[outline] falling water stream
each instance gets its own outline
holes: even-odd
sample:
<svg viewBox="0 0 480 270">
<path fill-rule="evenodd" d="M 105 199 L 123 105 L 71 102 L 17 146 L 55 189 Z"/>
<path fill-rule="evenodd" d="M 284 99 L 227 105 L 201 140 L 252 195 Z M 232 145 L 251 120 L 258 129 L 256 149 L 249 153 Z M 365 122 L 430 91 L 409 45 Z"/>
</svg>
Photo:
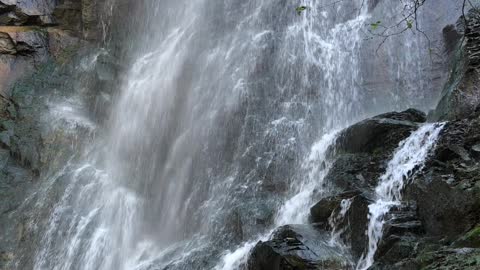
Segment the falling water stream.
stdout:
<svg viewBox="0 0 480 270">
<path fill-rule="evenodd" d="M 402 193 L 404 187 L 415 172 L 421 170 L 428 155 L 436 143 L 438 137 L 444 125 L 443 123 L 433 123 L 424 125 L 410 135 L 406 140 L 402 141 L 389 162 L 385 173 L 380 177 L 378 185 L 375 190 L 375 202 L 369 205 L 368 244 L 368 250 L 361 259 L 357 266 L 357 269 L 365 270 L 372 266 L 374 260 L 374 256 L 383 234 L 383 225 L 385 221 L 385 216 L 393 207 L 401 205 Z"/>
<path fill-rule="evenodd" d="M 369 6 L 360 0 L 338 2 L 334 6 L 330 1 L 224 0 L 172 0 L 160 1 L 146 0 L 142 29 L 147 29 L 139 39 L 131 42 L 131 59 L 118 90 L 107 126 L 85 151 L 84 158 L 67 165 L 61 173 L 68 183 L 50 218 L 34 261 L 34 269 L 74 270 L 191 269 L 237 269 L 246 261 L 248 253 L 258 240 L 267 240 L 275 228 L 282 225 L 307 223 L 309 208 L 315 200 L 326 195 L 322 181 L 330 166 L 326 151 L 334 143 L 338 130 L 371 114 L 393 108 L 388 103 L 403 109 L 410 105 L 408 93 L 392 92 L 379 98 L 391 102 L 373 106 L 365 88 L 365 66 L 372 65 L 371 58 L 377 48 L 373 44 L 364 52 L 369 40 L 364 37 L 365 27 L 374 19 Z M 405 161 L 400 154 L 417 146 L 426 156 L 441 128 L 437 125 L 426 125 L 405 142 L 389 165 L 389 170 L 382 180 L 386 185 L 421 162 L 420 158 Z M 426 64 L 422 66 L 400 65 L 398 72 L 422 74 L 428 77 L 426 54 L 419 44 L 404 61 Z M 377 190 L 379 200 L 371 206 L 371 222 L 378 222 L 385 211 L 377 215 L 376 206 L 385 200 L 389 203 L 398 202 L 398 191 L 384 190 L 383 183 Z M 408 35 L 386 42 L 382 61 L 398 57 L 392 51 L 404 45 L 397 39 L 418 40 L 420 35 Z M 383 74 L 385 84 L 395 89 L 417 78 L 405 76 L 405 82 L 395 75 Z M 375 246 L 379 236 L 377 223 L 369 227 L 370 245 Z M 370 265 L 375 251 L 372 246 L 360 268 Z M 394 5 L 379 6 L 387 16 L 395 10 Z M 309 8 L 298 15 L 294 9 L 301 4 Z M 397 165 L 406 170 L 393 171 Z"/>
</svg>

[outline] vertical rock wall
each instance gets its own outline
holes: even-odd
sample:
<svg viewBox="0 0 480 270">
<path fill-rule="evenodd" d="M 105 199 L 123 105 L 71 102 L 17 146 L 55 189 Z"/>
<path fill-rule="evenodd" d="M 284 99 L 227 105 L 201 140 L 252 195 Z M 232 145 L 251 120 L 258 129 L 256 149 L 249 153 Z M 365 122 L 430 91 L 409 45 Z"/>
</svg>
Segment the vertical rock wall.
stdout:
<svg viewBox="0 0 480 270">
<path fill-rule="evenodd" d="M 88 0 L 0 0 L 0 93 L 9 96 L 8 89 L 11 83 L 26 72 L 32 67 L 45 62 L 50 56 L 61 62 L 65 59 L 65 54 L 72 53 L 81 47 L 87 45 L 87 41 L 93 42 L 100 39 L 100 32 L 99 11 L 101 10 L 100 1 Z"/>
<path fill-rule="evenodd" d="M 71 68 L 74 57 L 80 53 L 84 54 L 97 46 L 103 37 L 100 27 L 104 1 L 90 0 L 0 0 L 0 232 L 0 269 L 31 269 L 35 250 L 33 243 L 38 239 L 33 224 L 49 216 L 50 207 L 40 207 L 26 204 L 26 198 L 31 197 L 41 186 L 50 169 L 57 170 L 75 153 L 80 141 L 75 133 L 68 133 L 67 122 L 52 123 L 44 117 L 49 108 L 49 100 L 67 97 L 73 93 L 78 84 L 107 84 L 106 80 L 113 80 L 112 76 L 106 76 L 108 68 L 104 68 L 103 75 Z M 85 94 L 85 103 L 95 106 L 101 94 L 92 92 Z M 54 204 L 58 197 L 56 192 L 61 192 L 61 185 L 57 185 L 49 195 L 49 202 Z M 83 126 L 77 132 L 87 139 L 89 131 Z M 104 66 L 108 66 L 108 60 L 103 60 Z M 85 87 L 89 89 L 96 89 L 99 87 Z"/>
<path fill-rule="evenodd" d="M 479 46 L 480 42 L 480 12 L 476 9 L 472 9 L 466 14 L 466 18 L 461 17 L 457 24 L 457 29 L 451 27 L 443 32 L 452 36 L 464 34 L 464 38 L 458 38 L 452 42 L 454 47 L 455 54 L 452 61 L 452 65 L 448 81 L 443 90 L 441 99 L 437 107 L 431 115 L 434 120 L 453 120 L 465 118 L 474 112 L 480 104 L 480 72 L 479 74 L 480 58 Z"/>
</svg>

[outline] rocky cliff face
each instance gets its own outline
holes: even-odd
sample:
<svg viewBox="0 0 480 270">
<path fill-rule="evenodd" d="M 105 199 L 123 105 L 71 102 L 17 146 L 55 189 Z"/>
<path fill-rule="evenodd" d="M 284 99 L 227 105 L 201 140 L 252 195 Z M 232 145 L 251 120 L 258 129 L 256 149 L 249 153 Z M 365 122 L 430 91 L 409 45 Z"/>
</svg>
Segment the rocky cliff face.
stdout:
<svg viewBox="0 0 480 270">
<path fill-rule="evenodd" d="M 444 30 L 445 35 L 451 40 L 451 46 L 454 53 L 449 78 L 442 93 L 442 97 L 436 109 L 432 114 L 432 118 L 442 120 L 454 120 L 464 118 L 471 114 L 477 107 L 480 103 L 478 94 L 479 88 L 479 71 L 480 25 L 480 15 L 477 10 L 471 10 L 466 16 L 459 19 L 456 29 L 453 26 Z"/>
<path fill-rule="evenodd" d="M 95 41 L 101 37 L 100 22 L 100 12 L 102 8 L 99 1 L 87 0 L 67 0 L 63 1 L 47 0 L 2 0 L 0 6 L 0 89 L 3 94 L 8 95 L 9 86 L 17 78 L 35 66 L 47 62 L 50 56 L 61 61 L 68 57 L 80 48 L 87 45 L 86 41 Z"/>
<path fill-rule="evenodd" d="M 67 161 L 75 157 L 80 147 L 84 147 L 92 136 L 95 124 L 86 119 L 103 119 L 109 100 L 109 91 L 115 87 L 116 75 L 121 67 L 113 59 L 108 49 L 99 49 L 102 42 L 109 35 L 108 31 L 109 13 L 104 12 L 109 1 L 81 0 L 64 1 L 46 0 L 1 0 L 0 5 L 0 226 L 2 233 L 0 237 L 0 269 L 9 269 L 13 267 L 20 269 L 32 269 L 32 255 L 35 250 L 34 243 L 38 243 L 39 237 L 35 223 L 39 224 L 51 214 L 51 205 L 59 199 L 62 182 L 54 182 L 48 192 L 48 198 L 43 205 L 36 203 L 42 186 L 55 171 L 61 171 Z M 86 114 L 84 119 L 57 117 L 75 109 L 79 102 L 87 104 L 94 118 Z M 87 93 L 81 89 L 90 89 Z M 102 24 L 105 28 L 99 29 Z"/>
</svg>

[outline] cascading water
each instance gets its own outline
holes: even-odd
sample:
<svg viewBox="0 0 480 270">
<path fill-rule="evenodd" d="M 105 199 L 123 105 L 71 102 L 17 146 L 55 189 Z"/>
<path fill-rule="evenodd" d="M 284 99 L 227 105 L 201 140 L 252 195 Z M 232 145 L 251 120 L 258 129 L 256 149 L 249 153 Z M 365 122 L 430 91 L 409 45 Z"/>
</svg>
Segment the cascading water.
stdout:
<svg viewBox="0 0 480 270">
<path fill-rule="evenodd" d="M 369 205 L 368 245 L 368 251 L 363 256 L 357 265 L 357 269 L 364 270 L 368 269 L 373 263 L 378 244 L 382 237 L 383 233 L 383 227 L 385 215 L 389 212 L 392 207 L 401 205 L 402 193 L 404 187 L 415 172 L 421 170 L 425 161 L 435 144 L 444 124 L 440 123 L 433 123 L 424 125 L 410 135 L 407 139 L 403 141 L 395 152 L 392 159 L 388 164 L 386 172 L 380 177 L 378 185 L 375 190 L 375 202 Z"/>
<path fill-rule="evenodd" d="M 334 143 L 337 131 L 323 136 L 320 141 L 316 142 L 313 146 L 310 153 L 302 165 L 302 169 L 308 172 L 308 176 L 298 183 L 292 183 L 292 197 L 284 201 L 280 208 L 273 224 L 272 228 L 289 224 L 302 224 L 307 223 L 308 214 L 314 192 L 319 189 L 322 191 L 322 181 L 328 172 L 329 166 L 327 156 L 330 146 Z M 253 240 L 249 241 L 236 250 L 226 253 L 220 262 L 216 267 L 217 270 L 232 270 L 237 269 L 242 265 L 246 263 L 247 256 L 250 251 L 258 241 L 264 241 L 268 239 L 274 230 L 270 230 Z"/>
<path fill-rule="evenodd" d="M 362 70 L 367 61 L 360 51 L 365 45 L 365 37 L 361 34 L 371 18 L 368 6 L 361 0 L 332 3 L 328 1 L 302 1 L 298 3 L 270 0 L 246 1 L 169 0 L 165 1 L 143 1 L 145 17 L 140 28 L 145 32 L 129 45 L 132 59 L 115 100 L 107 128 L 85 154 L 82 160 L 68 166 L 62 174 L 68 184 L 50 219 L 34 264 L 36 269 L 210 269 L 236 269 L 244 263 L 250 250 L 258 240 L 266 240 L 274 228 L 285 224 L 306 223 L 309 206 L 326 192 L 321 181 L 329 170 L 328 150 L 335 140 L 337 130 L 378 110 L 370 107 L 362 90 L 363 79 Z M 298 5 L 308 6 L 307 10 L 299 15 L 294 11 Z"/>
</svg>

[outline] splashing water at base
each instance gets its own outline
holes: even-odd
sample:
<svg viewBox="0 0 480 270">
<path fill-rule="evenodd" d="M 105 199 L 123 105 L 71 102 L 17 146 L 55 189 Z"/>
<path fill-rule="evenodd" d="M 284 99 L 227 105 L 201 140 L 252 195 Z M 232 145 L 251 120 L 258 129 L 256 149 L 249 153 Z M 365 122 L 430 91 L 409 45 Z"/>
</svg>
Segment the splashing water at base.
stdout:
<svg viewBox="0 0 480 270">
<path fill-rule="evenodd" d="M 327 156 L 330 146 L 334 144 L 339 132 L 335 131 L 324 135 L 317 143 L 312 146 L 309 156 L 304 161 L 302 165 L 302 169 L 308 172 L 307 177 L 298 183 L 293 183 L 292 190 L 293 196 L 284 202 L 277 215 L 273 228 L 289 224 L 303 224 L 307 222 L 310 207 L 312 203 L 314 191 L 322 187 L 324 177 L 327 175 L 330 167 Z M 241 265 L 245 264 L 249 253 L 259 241 L 267 241 L 274 231 L 273 229 L 268 232 L 260 236 L 255 240 L 246 242 L 236 250 L 227 252 L 215 269 L 218 270 L 233 270 L 238 269 Z"/>
<path fill-rule="evenodd" d="M 426 159 L 436 143 L 439 135 L 444 126 L 444 123 L 433 123 L 424 125 L 414 132 L 405 140 L 401 142 L 392 159 L 388 164 L 386 172 L 380 177 L 378 185 L 375 190 L 376 199 L 375 202 L 369 205 L 368 243 L 368 251 L 360 260 L 357 266 L 356 270 L 365 270 L 374 264 L 374 256 L 377 250 L 379 242 L 383 235 L 383 230 L 384 218 L 391 208 L 401 204 L 403 189 L 411 175 L 415 171 L 420 171 L 424 165 Z"/>
</svg>

